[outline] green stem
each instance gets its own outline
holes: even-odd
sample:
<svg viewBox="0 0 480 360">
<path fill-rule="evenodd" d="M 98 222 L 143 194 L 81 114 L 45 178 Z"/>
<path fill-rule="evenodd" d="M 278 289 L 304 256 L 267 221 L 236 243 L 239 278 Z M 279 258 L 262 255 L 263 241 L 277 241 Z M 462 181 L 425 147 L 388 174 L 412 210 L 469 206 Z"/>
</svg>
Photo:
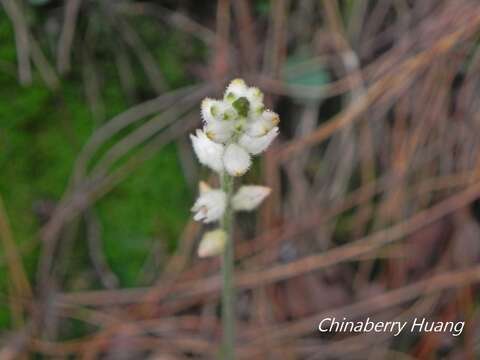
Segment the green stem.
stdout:
<svg viewBox="0 0 480 360">
<path fill-rule="evenodd" d="M 227 194 L 227 206 L 223 217 L 221 221 L 221 226 L 227 235 L 226 247 L 223 254 L 222 269 L 222 277 L 223 281 L 222 294 L 222 316 L 223 338 L 222 359 L 227 360 L 233 360 L 235 357 L 235 293 L 233 280 L 234 272 L 234 253 L 233 230 L 233 213 L 231 205 L 231 199 L 233 195 L 233 188 L 234 178 L 226 173 L 223 173 L 221 179 L 222 190 Z"/>
</svg>

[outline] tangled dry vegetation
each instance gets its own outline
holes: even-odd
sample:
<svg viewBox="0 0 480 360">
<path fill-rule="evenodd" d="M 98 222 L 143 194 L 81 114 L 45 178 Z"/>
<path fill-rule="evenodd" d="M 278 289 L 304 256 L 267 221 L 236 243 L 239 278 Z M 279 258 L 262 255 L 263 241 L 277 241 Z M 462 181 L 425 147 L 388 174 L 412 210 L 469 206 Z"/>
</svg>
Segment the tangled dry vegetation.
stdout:
<svg viewBox="0 0 480 360">
<path fill-rule="evenodd" d="M 194 185 L 199 173 L 185 139 L 198 124 L 200 99 L 220 94 L 228 80 L 240 76 L 265 91 L 268 106 L 281 114 L 281 135 L 252 174 L 274 190 L 257 218 L 241 217 L 236 230 L 238 358 L 246 359 L 346 359 L 427 358 L 472 359 L 480 353 L 480 314 L 478 308 L 480 237 L 478 201 L 480 194 L 480 103 L 476 97 L 480 88 L 480 57 L 478 39 L 480 27 L 480 4 L 474 0 L 370 1 L 272 1 L 262 14 L 255 1 L 217 1 L 210 12 L 196 13 L 191 2 L 181 1 L 179 7 L 148 2 L 101 2 L 115 17 L 114 26 L 124 25 L 118 35 L 133 50 L 158 96 L 136 104 L 98 127 L 79 153 L 65 194 L 41 230 L 41 251 L 35 281 L 28 281 L 4 211 L 0 219 L 0 227 L 11 283 L 9 297 L 15 327 L 2 338 L 1 359 L 18 359 L 33 354 L 62 359 L 72 354 L 83 359 L 108 358 L 215 359 L 220 341 L 218 260 L 198 260 L 193 253 L 204 229 L 191 220 L 186 224 L 175 251 L 149 287 L 119 288 L 98 244 L 95 219 L 90 209 L 127 176 L 134 176 L 136 167 L 168 143 L 177 142 L 185 175 Z M 74 65 L 75 46 L 90 38 L 75 27 L 79 18 L 88 14 L 90 2 L 73 1 L 63 4 L 63 24 L 55 58 L 46 57 L 15 0 L 1 1 L 14 26 L 17 44 L 19 80 L 27 84 L 35 71 L 52 90 Z M 169 90 L 162 79 L 162 72 L 132 26 L 128 26 L 127 16 L 148 16 L 203 43 L 208 52 L 208 63 L 191 63 L 191 76 L 195 84 Z M 466 330 L 460 339 L 442 334 L 408 334 L 394 339 L 390 334 L 321 336 L 315 330 L 320 319 L 326 316 L 391 320 L 425 316 L 437 320 L 466 319 Z M 80 217 L 85 218 L 92 247 L 90 253 L 104 288 L 84 291 L 66 291 L 54 270 L 57 252 L 68 237 L 66 230 Z M 99 88 L 87 50 L 83 69 L 92 111 L 101 117 L 102 106 L 95 94 Z M 129 78 L 129 67 L 120 52 L 113 56 L 127 94 L 135 92 Z M 72 319 L 85 324 L 86 334 L 65 340 L 62 328 Z"/>
</svg>

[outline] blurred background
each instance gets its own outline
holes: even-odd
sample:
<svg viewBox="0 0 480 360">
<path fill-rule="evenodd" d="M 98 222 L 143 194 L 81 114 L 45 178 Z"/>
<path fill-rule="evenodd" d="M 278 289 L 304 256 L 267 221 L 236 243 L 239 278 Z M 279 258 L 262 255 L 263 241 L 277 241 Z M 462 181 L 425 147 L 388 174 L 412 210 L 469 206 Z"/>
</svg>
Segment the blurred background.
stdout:
<svg viewBox="0 0 480 360">
<path fill-rule="evenodd" d="M 480 71 L 480 2 L 473 0 L 256 0 L 180 1 L 88 0 L 0 0 L 0 359 L 216 359 L 221 336 L 219 313 L 219 259 L 197 259 L 196 248 L 206 227 L 193 222 L 190 211 L 200 179 L 217 180 L 197 163 L 187 135 L 200 125 L 200 101 L 207 96 L 219 98 L 230 79 L 240 77 L 265 91 L 267 106 L 281 115 L 281 134 L 266 154 L 256 161 L 245 182 L 266 184 L 274 190 L 258 213 L 239 215 L 235 235 L 237 261 L 237 352 L 240 359 L 469 359 L 480 358 L 480 200 Z M 467 321 L 461 337 L 448 333 L 341 333 L 321 334 L 315 329 L 324 317 L 380 321 L 410 321 L 417 316 L 436 321 Z"/>
</svg>

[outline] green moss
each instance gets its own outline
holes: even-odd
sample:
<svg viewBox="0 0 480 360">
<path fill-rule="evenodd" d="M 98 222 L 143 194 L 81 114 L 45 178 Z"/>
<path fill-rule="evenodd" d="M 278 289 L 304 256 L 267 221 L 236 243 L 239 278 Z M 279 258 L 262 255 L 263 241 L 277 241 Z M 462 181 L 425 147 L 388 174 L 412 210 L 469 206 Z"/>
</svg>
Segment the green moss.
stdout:
<svg viewBox="0 0 480 360">
<path fill-rule="evenodd" d="M 130 177 L 102 200 L 99 205 L 99 211 L 104 227 L 104 235 L 105 245 L 110 263 L 125 285 L 131 286 L 135 283 L 138 274 L 155 241 L 166 241 L 166 247 L 172 249 L 176 247 L 179 234 L 189 216 L 189 206 L 192 200 L 179 166 L 175 146 L 169 145 L 144 164 Z"/>
<path fill-rule="evenodd" d="M 81 67 L 75 63 L 73 73 L 63 79 L 59 93 L 53 93 L 44 86 L 34 68 L 34 84 L 24 88 L 17 83 L 15 42 L 11 24 L 4 14 L 0 14 L 0 145 L 0 193 L 4 200 L 14 235 L 30 278 L 34 279 L 39 254 L 41 247 L 39 238 L 40 218 L 34 210 L 36 204 L 46 201 L 57 203 L 65 191 L 77 157 L 91 135 L 105 121 L 126 110 L 131 104 L 127 103 L 119 82 L 117 71 L 109 45 L 98 50 L 96 66 L 101 78 L 100 94 L 105 110 L 105 119 L 94 119 L 86 99 Z M 139 286 L 139 274 L 155 242 L 162 241 L 166 250 L 175 250 L 182 229 L 190 216 L 189 209 L 192 199 L 180 167 L 175 145 L 171 144 L 160 150 L 109 193 L 95 204 L 102 224 L 102 238 L 105 255 L 113 270 L 119 277 L 122 286 Z M 168 86 L 173 88 L 187 83 L 185 64 L 190 57 L 200 55 L 202 50 L 194 40 L 188 49 L 177 46 L 179 41 L 185 42 L 185 34 L 170 32 L 164 37 L 166 41 L 158 42 L 157 26 L 145 20 L 138 30 L 158 62 Z M 66 259 L 65 287 L 70 291 L 82 287 L 94 288 L 98 285 L 94 277 L 85 239 L 84 222 L 79 222 L 79 229 L 75 237 L 76 243 L 70 259 Z M 141 67 L 134 63 L 135 83 L 139 97 L 151 98 L 155 95 Z M 93 162 L 117 141 L 141 124 L 137 123 L 119 133 L 95 155 Z M 0 262 L 0 291 L 4 294 L 8 292 L 5 264 Z M 9 319 L 8 307 L 0 308 L 0 329 L 8 326 Z M 71 333 L 84 332 L 75 324 Z M 0 246 L 0 258 L 3 252 Z"/>
</svg>

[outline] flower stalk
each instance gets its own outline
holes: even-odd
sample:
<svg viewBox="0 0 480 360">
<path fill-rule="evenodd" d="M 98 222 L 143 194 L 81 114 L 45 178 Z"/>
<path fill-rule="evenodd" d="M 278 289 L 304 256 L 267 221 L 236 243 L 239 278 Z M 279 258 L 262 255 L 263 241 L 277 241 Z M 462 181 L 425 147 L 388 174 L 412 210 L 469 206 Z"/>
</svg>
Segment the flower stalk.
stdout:
<svg viewBox="0 0 480 360">
<path fill-rule="evenodd" d="M 232 203 L 234 178 L 226 173 L 222 173 L 221 184 L 222 190 L 226 193 L 227 205 L 223 216 L 220 223 L 220 226 L 226 234 L 226 239 L 222 262 L 221 266 L 222 270 L 222 313 L 223 343 L 222 349 L 223 358 L 228 359 L 234 359 L 235 339 L 235 301 L 234 276 L 234 259 L 233 222 L 234 221 Z"/>
<path fill-rule="evenodd" d="M 223 336 L 222 359 L 233 360 L 235 355 L 235 305 L 234 270 L 234 240 L 233 235 L 234 213 L 238 211 L 252 211 L 258 207 L 271 191 L 268 187 L 256 185 L 245 185 L 235 189 L 235 178 L 243 176 L 251 166 L 252 158 L 266 150 L 278 134 L 279 116 L 275 113 L 264 108 L 262 91 L 254 87 L 248 87 L 242 79 L 235 79 L 229 84 L 222 100 L 206 99 L 202 102 L 201 113 L 204 123 L 203 129 L 197 129 L 194 135 L 190 136 L 195 153 L 200 163 L 210 168 L 220 176 L 221 189 L 212 189 L 208 184 L 201 182 L 199 188 L 199 196 L 192 208 L 195 220 L 207 223 L 219 222 L 219 227 L 204 234 L 199 244 L 198 255 L 202 257 L 222 255 L 222 316 Z"/>
</svg>

